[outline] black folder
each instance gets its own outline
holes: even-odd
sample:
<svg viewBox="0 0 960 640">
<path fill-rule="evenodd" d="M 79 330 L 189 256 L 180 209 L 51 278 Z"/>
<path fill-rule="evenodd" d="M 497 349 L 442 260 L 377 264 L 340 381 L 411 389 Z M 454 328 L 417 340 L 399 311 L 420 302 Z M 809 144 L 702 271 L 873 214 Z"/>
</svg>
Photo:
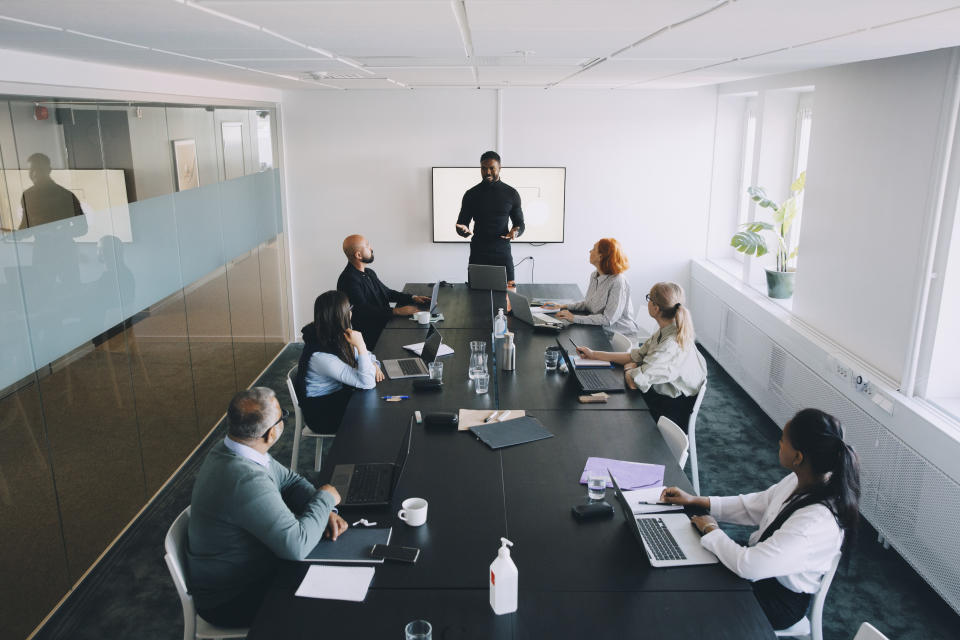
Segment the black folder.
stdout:
<svg viewBox="0 0 960 640">
<path fill-rule="evenodd" d="M 351 527 L 341 534 L 335 542 L 325 537 L 315 547 L 303 560 L 307 562 L 376 564 L 384 563 L 382 558 L 373 558 L 370 554 L 372 547 L 376 544 L 389 544 L 392 532 L 392 527 L 367 528 L 357 527 Z"/>
<path fill-rule="evenodd" d="M 492 449 L 496 449 L 553 437 L 553 435 L 535 418 L 531 416 L 524 416 L 513 419 L 476 426 L 469 428 L 477 437 Z"/>
</svg>

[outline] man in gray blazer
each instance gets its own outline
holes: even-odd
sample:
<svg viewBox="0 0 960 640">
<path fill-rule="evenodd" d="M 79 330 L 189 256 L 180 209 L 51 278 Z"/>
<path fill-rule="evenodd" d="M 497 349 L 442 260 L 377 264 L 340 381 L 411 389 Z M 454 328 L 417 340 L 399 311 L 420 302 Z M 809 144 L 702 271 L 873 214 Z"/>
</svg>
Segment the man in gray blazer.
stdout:
<svg viewBox="0 0 960 640">
<path fill-rule="evenodd" d="M 334 486 L 324 485 L 317 490 L 305 479 L 277 462 L 268 452 L 281 436 L 287 412 L 282 411 L 273 390 L 265 387 L 255 387 L 235 395 L 228 408 L 228 435 L 209 452 L 197 476 L 192 496 L 188 535 L 188 583 L 199 613 L 205 620 L 218 626 L 243 627 L 251 623 L 275 574 L 279 560 L 302 560 L 325 534 L 335 540 L 348 526 L 334 510 L 341 498 Z"/>
</svg>

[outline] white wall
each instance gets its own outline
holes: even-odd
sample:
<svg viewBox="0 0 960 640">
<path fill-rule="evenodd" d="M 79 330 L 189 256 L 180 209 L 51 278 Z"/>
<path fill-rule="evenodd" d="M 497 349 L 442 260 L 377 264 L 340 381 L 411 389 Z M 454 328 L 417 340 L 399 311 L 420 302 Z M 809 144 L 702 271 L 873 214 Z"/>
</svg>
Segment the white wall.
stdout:
<svg viewBox="0 0 960 640">
<path fill-rule="evenodd" d="M 364 233 L 371 240 L 376 256 L 375 268 L 386 283 L 397 288 L 407 281 L 465 280 L 469 246 L 431 243 L 430 168 L 436 165 L 478 165 L 481 152 L 497 147 L 497 94 L 493 91 L 453 91 L 286 92 L 282 98 L 288 226 L 290 232 L 295 323 L 298 328 L 309 320 L 315 295 L 334 286 L 345 263 L 339 245 L 348 233 Z M 519 243 L 512 249 L 515 261 L 529 254 L 536 257 L 536 282 L 576 282 L 584 289 L 591 270 L 586 257 L 590 247 L 599 237 L 616 236 L 626 245 L 632 266 L 629 273 L 637 301 L 653 281 L 669 279 L 687 283 L 689 258 L 704 252 L 716 94 L 713 88 L 670 92 L 502 90 L 502 154 L 504 165 L 567 166 L 565 244 L 536 247 Z M 518 281 L 530 282 L 529 261 L 517 269 Z"/>
</svg>

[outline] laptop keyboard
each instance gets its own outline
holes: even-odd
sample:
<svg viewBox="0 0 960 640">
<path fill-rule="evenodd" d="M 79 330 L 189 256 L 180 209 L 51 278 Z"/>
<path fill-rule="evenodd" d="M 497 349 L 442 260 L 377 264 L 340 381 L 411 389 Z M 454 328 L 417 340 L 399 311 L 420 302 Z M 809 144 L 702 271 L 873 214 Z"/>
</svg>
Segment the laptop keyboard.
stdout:
<svg viewBox="0 0 960 640">
<path fill-rule="evenodd" d="M 423 374 L 423 369 L 419 366 L 420 359 L 408 358 L 406 359 L 401 359 L 397 360 L 397 363 L 404 375 L 410 375 Z"/>
<path fill-rule="evenodd" d="M 596 389 L 600 390 L 608 388 L 612 386 L 612 380 L 609 375 L 610 370 L 604 370 L 606 374 L 599 371 L 595 371 L 585 368 L 578 368 L 576 374 L 578 379 L 585 390 L 592 389 Z"/>
<path fill-rule="evenodd" d="M 542 322 L 551 324 L 555 324 L 559 322 L 558 320 L 551 316 L 543 313 L 535 312 L 537 313 L 532 313 L 533 318 Z"/>
<path fill-rule="evenodd" d="M 662 561 L 677 560 L 686 560 L 685 555 L 664 522 L 661 518 L 638 518 L 637 522 L 641 536 L 655 559 Z"/>
<path fill-rule="evenodd" d="M 355 504 L 362 503 L 386 502 L 389 497 L 390 477 L 393 471 L 393 465 L 358 465 L 354 469 L 350 484 L 346 502 Z"/>
</svg>

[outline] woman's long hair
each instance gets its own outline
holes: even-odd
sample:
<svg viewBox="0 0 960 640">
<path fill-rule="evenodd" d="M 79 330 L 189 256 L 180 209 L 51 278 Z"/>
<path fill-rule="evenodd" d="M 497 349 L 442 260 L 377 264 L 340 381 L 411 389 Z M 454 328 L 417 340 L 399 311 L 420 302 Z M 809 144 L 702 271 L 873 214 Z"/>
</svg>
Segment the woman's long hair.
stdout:
<svg viewBox="0 0 960 640">
<path fill-rule="evenodd" d="M 804 409 L 797 413 L 789 423 L 788 437 L 791 445 L 809 461 L 814 472 L 826 476 L 826 481 L 809 493 L 812 502 L 821 502 L 827 505 L 835 515 L 839 524 L 845 533 L 843 547 L 845 551 L 854 541 L 859 520 L 858 505 L 860 494 L 859 461 L 856 453 L 843 439 L 843 429 L 838 419 L 818 409 Z"/>
<path fill-rule="evenodd" d="M 692 317 L 685 304 L 685 295 L 681 286 L 671 282 L 660 282 L 652 286 L 650 293 L 651 301 L 659 307 L 661 314 L 665 319 L 674 321 L 677 327 L 677 335 L 676 339 L 682 350 L 689 346 L 693 346 L 695 335 Z"/>
<path fill-rule="evenodd" d="M 629 262 L 619 242 L 613 238 L 602 238 L 596 243 L 599 260 L 598 269 L 602 274 L 615 275 L 619 274 L 625 271 L 629 268 Z"/>
<path fill-rule="evenodd" d="M 340 291 L 330 290 L 316 297 L 314 308 L 314 321 L 318 344 L 318 350 L 333 354 L 351 367 L 357 367 L 357 360 L 354 353 L 354 347 L 346 340 L 345 331 L 351 328 L 350 319 L 350 304 L 346 294 Z"/>
</svg>

